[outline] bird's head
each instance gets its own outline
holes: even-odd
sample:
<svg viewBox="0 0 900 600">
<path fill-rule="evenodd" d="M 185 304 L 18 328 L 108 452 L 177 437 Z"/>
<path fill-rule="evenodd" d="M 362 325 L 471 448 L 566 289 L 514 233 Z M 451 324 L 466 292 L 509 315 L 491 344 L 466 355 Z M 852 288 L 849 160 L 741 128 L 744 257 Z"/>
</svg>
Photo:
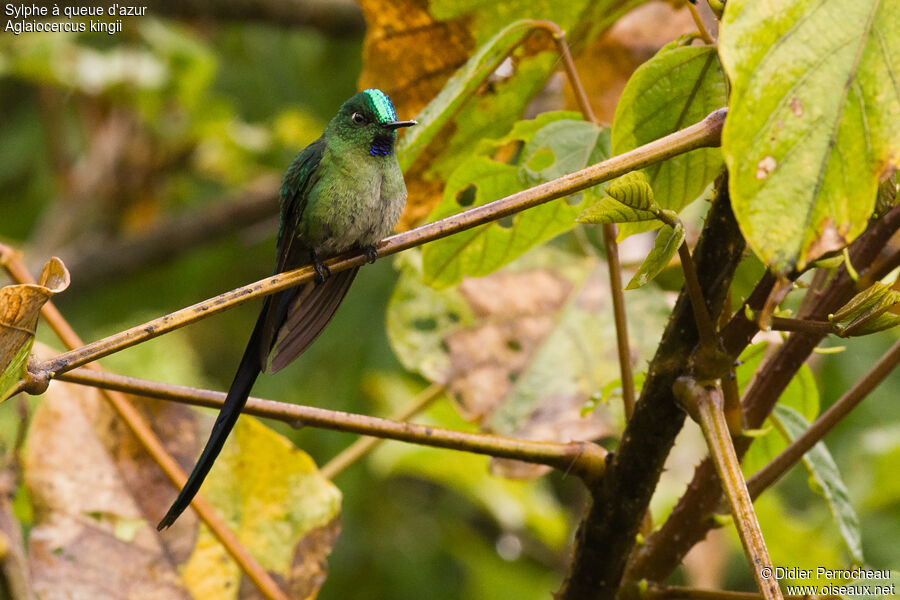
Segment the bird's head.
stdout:
<svg viewBox="0 0 900 600">
<path fill-rule="evenodd" d="M 342 141 L 358 147 L 366 147 L 371 156 L 386 156 L 393 152 L 397 129 L 414 125 L 417 121 L 398 121 L 395 109 L 388 96 L 379 89 L 367 89 L 356 94 L 346 101 L 329 125 L 328 130 Z"/>
</svg>

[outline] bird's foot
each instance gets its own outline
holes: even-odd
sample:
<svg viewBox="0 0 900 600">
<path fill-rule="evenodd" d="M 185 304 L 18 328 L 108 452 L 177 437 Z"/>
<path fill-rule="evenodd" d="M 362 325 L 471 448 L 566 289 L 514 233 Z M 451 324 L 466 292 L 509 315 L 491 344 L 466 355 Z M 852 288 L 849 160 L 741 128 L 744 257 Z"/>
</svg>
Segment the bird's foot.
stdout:
<svg viewBox="0 0 900 600">
<path fill-rule="evenodd" d="M 365 253 L 368 265 L 374 263 L 378 257 L 378 253 L 377 249 L 375 245 L 368 245 L 363 248 L 364 253 Z"/>
<path fill-rule="evenodd" d="M 328 266 L 323 263 L 314 251 L 312 254 L 313 263 L 316 273 L 316 279 L 318 284 L 322 284 L 331 276 L 331 272 Z"/>
</svg>

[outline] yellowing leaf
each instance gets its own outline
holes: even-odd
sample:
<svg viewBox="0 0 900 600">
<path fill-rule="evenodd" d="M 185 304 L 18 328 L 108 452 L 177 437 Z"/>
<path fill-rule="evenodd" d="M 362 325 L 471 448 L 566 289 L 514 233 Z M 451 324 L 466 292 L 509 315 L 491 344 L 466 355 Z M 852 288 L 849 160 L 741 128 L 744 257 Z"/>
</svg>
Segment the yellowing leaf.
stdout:
<svg viewBox="0 0 900 600">
<path fill-rule="evenodd" d="M 292 597 L 307 597 L 314 594 L 325 578 L 325 560 L 339 532 L 338 518 L 341 498 L 339 490 L 319 474 L 312 459 L 286 439 L 254 419 L 245 416 L 240 419 L 212 469 L 203 489 L 204 494 L 215 505 L 243 543 L 264 568 L 276 573 L 289 582 Z M 209 531 L 201 526 L 194 551 L 183 570 L 186 584 L 195 597 L 233 598 L 240 586 L 240 572 Z"/>
<path fill-rule="evenodd" d="M 0 402 L 16 391 L 16 383 L 24 377 L 27 360 L 32 346 L 41 308 L 54 295 L 63 291 L 68 287 L 70 280 L 69 272 L 60 259 L 54 257 L 44 265 L 38 284 L 11 285 L 0 288 Z"/>
<path fill-rule="evenodd" d="M 900 89 L 896 72 L 900 57 L 900 4 L 895 0 L 795 0 L 777 3 L 748 0 L 728 0 L 721 28 L 718 51 L 732 84 L 729 112 L 722 135 L 722 148 L 730 175 L 729 184 L 735 216 L 752 250 L 769 266 L 781 272 L 804 267 L 808 262 L 846 245 L 862 231 L 873 210 L 880 174 L 900 163 Z"/>
</svg>

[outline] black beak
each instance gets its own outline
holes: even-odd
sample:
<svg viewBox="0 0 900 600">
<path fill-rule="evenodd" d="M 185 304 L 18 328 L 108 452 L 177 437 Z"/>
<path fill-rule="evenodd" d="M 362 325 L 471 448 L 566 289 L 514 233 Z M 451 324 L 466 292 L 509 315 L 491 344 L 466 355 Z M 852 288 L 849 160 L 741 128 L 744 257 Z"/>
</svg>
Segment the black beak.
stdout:
<svg viewBox="0 0 900 600">
<path fill-rule="evenodd" d="M 382 125 L 385 129 L 394 130 L 401 128 L 408 127 L 412 126 L 417 124 L 417 121 L 413 120 L 407 121 L 396 121 L 385 123 Z"/>
</svg>

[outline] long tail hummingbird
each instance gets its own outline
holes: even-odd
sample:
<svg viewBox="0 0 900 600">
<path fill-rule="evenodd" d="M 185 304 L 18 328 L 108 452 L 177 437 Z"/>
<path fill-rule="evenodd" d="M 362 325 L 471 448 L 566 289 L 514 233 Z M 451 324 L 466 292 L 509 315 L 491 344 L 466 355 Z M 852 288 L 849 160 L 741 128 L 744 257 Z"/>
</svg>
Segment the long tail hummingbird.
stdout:
<svg viewBox="0 0 900 600">
<path fill-rule="evenodd" d="M 376 259 L 376 243 L 392 232 L 406 201 L 407 191 L 394 149 L 398 129 L 414 125 L 416 121 L 400 121 L 388 96 L 378 89 L 367 89 L 356 94 L 343 104 L 322 135 L 298 154 L 287 169 L 281 188 L 281 222 L 277 242 L 276 274 L 312 263 L 316 271 L 316 279 L 266 298 L 224 403 L 206 445 L 184 487 L 157 528 L 161 530 L 170 526 L 187 507 L 199 489 L 234 426 L 260 371 L 277 372 L 299 356 L 317 337 L 332 318 L 356 275 L 358 267 L 331 274 L 323 260 L 352 249 L 364 250 L 370 263 Z"/>
</svg>

